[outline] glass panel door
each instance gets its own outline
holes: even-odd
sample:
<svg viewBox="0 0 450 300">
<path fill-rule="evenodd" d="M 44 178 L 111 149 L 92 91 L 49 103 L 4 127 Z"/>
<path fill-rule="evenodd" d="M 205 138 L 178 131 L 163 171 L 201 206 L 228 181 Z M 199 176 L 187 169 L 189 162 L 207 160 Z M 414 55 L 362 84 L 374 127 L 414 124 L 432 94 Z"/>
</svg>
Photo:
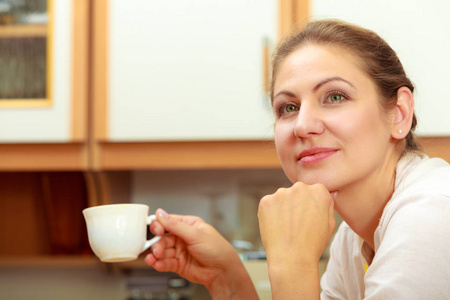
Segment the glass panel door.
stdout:
<svg viewBox="0 0 450 300">
<path fill-rule="evenodd" d="M 51 101 L 50 88 L 50 63 L 51 53 L 49 29 L 49 10 L 52 0 L 0 0 L 0 107 L 21 107 L 28 106 L 32 107 L 50 105 Z"/>
</svg>

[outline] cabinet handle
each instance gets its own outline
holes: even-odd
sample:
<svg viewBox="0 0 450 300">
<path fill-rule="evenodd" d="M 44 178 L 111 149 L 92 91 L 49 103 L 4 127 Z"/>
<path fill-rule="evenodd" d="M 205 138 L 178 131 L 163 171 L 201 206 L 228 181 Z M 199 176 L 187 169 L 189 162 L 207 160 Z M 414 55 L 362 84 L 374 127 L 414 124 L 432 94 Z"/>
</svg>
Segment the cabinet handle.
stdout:
<svg viewBox="0 0 450 300">
<path fill-rule="evenodd" d="M 270 45 L 268 36 L 263 38 L 262 57 L 262 70 L 263 74 L 262 78 L 263 82 L 263 88 L 264 96 L 270 98 Z"/>
</svg>

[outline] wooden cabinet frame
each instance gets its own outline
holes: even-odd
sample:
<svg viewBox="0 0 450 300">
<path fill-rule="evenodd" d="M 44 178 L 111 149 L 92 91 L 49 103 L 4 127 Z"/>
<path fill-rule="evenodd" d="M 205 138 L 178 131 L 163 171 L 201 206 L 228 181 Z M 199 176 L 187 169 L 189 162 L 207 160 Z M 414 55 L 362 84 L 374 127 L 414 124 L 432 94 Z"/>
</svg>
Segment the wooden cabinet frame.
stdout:
<svg viewBox="0 0 450 300">
<path fill-rule="evenodd" d="M 0 27 L 0 38 L 46 38 L 46 77 L 45 98 L 38 98 L 22 99 L 18 98 L 10 99 L 0 99 L 0 108 L 9 108 L 48 107 L 53 104 L 53 93 L 52 89 L 53 81 L 53 65 L 54 61 L 53 56 L 54 17 L 53 0 L 47 0 L 47 8 L 48 22 L 45 24 L 20 24 L 4 25 Z"/>
<path fill-rule="evenodd" d="M 72 100 L 71 107 L 72 111 L 71 122 L 71 135 L 68 142 L 56 143 L 0 143 L 0 171 L 23 171 L 46 170 L 85 170 L 89 168 L 88 163 L 88 149 L 87 145 L 88 137 L 88 87 L 89 83 L 88 79 L 89 71 L 89 33 L 90 17 L 89 0 L 72 0 L 73 16 L 73 37 L 72 86 Z"/>
</svg>

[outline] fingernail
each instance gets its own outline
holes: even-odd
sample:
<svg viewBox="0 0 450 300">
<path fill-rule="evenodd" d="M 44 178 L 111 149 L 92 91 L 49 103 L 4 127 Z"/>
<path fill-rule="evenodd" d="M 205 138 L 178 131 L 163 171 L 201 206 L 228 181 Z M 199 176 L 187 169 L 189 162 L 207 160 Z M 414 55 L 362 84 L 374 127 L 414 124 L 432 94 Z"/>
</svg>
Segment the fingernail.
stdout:
<svg viewBox="0 0 450 300">
<path fill-rule="evenodd" d="M 336 199 L 338 194 L 337 190 L 334 194 L 334 199 Z"/>
<path fill-rule="evenodd" d="M 162 209 L 158 209 L 158 214 L 161 218 L 166 219 L 168 218 L 168 214 Z"/>
</svg>

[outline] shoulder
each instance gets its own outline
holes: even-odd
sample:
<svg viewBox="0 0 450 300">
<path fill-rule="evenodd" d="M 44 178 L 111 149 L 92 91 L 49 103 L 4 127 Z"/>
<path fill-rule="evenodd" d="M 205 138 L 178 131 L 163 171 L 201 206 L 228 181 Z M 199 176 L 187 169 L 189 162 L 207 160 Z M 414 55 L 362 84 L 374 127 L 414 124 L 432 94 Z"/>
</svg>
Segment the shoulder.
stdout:
<svg viewBox="0 0 450 300">
<path fill-rule="evenodd" d="M 366 275 L 366 295 L 371 295 L 380 298 L 397 295 L 401 298 L 407 295 L 418 295 L 423 292 L 423 299 L 440 299 L 448 290 L 448 283 L 450 279 L 450 263 L 448 252 L 450 245 L 450 198 L 450 188 L 448 184 L 450 177 L 450 167 L 445 161 L 438 159 L 425 159 L 413 160 L 410 164 L 400 166 L 395 192 L 386 207 L 374 236 L 375 248 L 375 257 Z M 432 291 L 424 288 L 432 285 L 436 287 Z M 399 275 L 393 278 L 391 274 Z"/>
<path fill-rule="evenodd" d="M 430 246 L 440 244 L 442 245 L 442 237 L 446 236 L 450 236 L 450 196 L 436 192 L 428 191 L 430 192 L 422 191 L 412 194 L 408 194 L 398 198 L 396 202 L 383 214 L 378 227 L 375 233 L 375 249 L 386 239 L 391 242 L 395 240 L 395 244 L 400 244 L 403 242 L 405 247 L 409 248 L 413 248 L 426 243 Z M 450 239 L 446 238 L 444 244 L 450 247 Z"/>
<path fill-rule="evenodd" d="M 421 157 L 421 156 L 410 154 L 402 158 L 397 165 L 394 197 L 401 193 L 410 192 L 415 192 L 424 187 L 432 187 L 433 191 L 437 191 L 449 195 L 450 193 L 450 186 L 448 183 L 450 179 L 450 165 L 445 161 L 439 158 L 430 158 L 426 156 Z"/>
<path fill-rule="evenodd" d="M 394 256 L 398 252 L 407 252 L 423 258 L 431 256 L 435 259 L 446 252 L 450 245 L 450 239 L 445 237 L 450 236 L 450 184 L 450 166 L 444 160 L 425 158 L 419 159 L 415 158 L 407 164 L 400 166 L 394 194 L 386 206 L 374 235 L 375 252 L 387 254 Z"/>
<path fill-rule="evenodd" d="M 398 178 L 396 182 L 396 187 L 393 195 L 384 210 L 378 227 L 375 233 L 375 248 L 380 245 L 381 241 L 388 236 L 394 238 L 398 241 L 403 240 L 409 244 L 416 242 L 418 243 L 426 241 L 432 242 L 441 233 L 450 234 L 450 165 L 441 159 L 433 159 L 425 158 L 418 160 L 416 159 L 409 164 L 399 168 Z"/>
<path fill-rule="evenodd" d="M 441 159 L 424 157 L 426 158 L 411 157 L 401 160 L 397 169 L 397 177 L 395 185 L 395 190 L 390 200 L 385 207 L 379 226 L 386 227 L 392 218 L 405 219 L 401 222 L 411 221 L 413 223 L 419 223 L 423 220 L 431 218 L 447 217 L 446 216 L 450 209 L 450 165 Z M 435 219 L 434 223 L 441 220 Z"/>
</svg>

